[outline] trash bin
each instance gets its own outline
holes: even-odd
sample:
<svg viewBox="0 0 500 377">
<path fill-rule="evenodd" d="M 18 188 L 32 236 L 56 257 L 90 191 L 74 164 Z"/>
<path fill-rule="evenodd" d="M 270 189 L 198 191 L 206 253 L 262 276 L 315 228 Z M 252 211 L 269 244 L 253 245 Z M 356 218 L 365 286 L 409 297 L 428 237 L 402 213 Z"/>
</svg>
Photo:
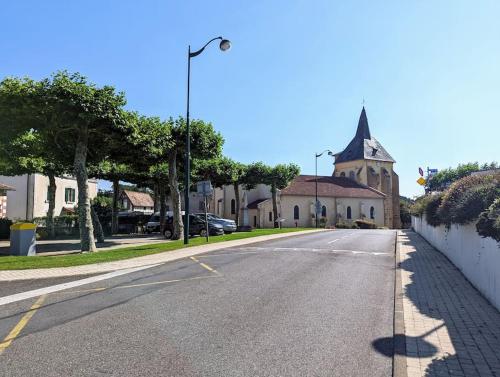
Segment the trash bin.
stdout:
<svg viewBox="0 0 500 377">
<path fill-rule="evenodd" d="M 31 223 L 17 223 L 10 226 L 10 255 L 23 256 L 31 256 L 36 254 L 36 225 Z"/>
</svg>

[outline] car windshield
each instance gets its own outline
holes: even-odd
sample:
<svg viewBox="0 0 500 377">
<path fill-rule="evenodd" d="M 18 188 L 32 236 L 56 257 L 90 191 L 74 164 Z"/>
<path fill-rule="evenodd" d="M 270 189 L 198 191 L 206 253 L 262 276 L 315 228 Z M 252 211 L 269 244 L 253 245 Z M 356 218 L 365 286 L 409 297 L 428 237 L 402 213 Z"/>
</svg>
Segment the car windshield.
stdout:
<svg viewBox="0 0 500 377">
<path fill-rule="evenodd" d="M 157 215 L 155 215 L 151 217 L 149 221 L 152 222 L 159 222 L 159 216 Z"/>
</svg>

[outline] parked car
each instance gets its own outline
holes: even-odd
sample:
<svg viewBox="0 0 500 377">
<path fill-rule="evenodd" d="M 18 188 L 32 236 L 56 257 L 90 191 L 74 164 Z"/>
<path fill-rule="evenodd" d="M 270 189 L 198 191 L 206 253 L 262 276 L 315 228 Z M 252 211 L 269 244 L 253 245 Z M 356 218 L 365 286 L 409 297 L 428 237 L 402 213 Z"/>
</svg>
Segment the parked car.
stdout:
<svg viewBox="0 0 500 377">
<path fill-rule="evenodd" d="M 189 235 L 192 236 L 199 235 L 205 238 L 206 234 L 206 224 L 204 219 L 197 215 L 189 214 Z M 224 230 L 222 225 L 209 220 L 208 223 L 209 235 L 215 236 L 224 234 Z M 170 239 L 173 233 L 173 218 L 169 217 L 166 222 L 165 227 L 164 234 L 165 238 Z"/>
<path fill-rule="evenodd" d="M 160 232 L 160 214 L 159 212 L 155 212 L 150 218 L 146 225 L 146 233 L 149 233 Z M 166 219 L 167 219 L 173 216 L 173 212 L 171 211 L 167 211 L 166 214 Z M 181 211 L 181 215 L 184 215 L 184 211 Z"/>
<path fill-rule="evenodd" d="M 212 213 L 207 213 L 207 217 L 209 221 L 217 223 L 222 225 L 224 230 L 224 233 L 229 234 L 236 231 L 237 227 L 235 221 L 231 219 L 228 219 L 222 218 Z M 201 216 L 204 220 L 205 214 L 203 213 L 197 213 L 196 215 Z"/>
</svg>

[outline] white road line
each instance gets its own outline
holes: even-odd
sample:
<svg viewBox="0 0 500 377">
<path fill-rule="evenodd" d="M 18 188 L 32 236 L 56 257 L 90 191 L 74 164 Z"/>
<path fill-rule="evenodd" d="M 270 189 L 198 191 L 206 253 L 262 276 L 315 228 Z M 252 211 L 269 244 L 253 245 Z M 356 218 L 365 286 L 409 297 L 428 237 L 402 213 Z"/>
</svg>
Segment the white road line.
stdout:
<svg viewBox="0 0 500 377">
<path fill-rule="evenodd" d="M 153 264 L 155 265 L 150 265 L 114 271 L 109 273 L 66 283 L 60 284 L 24 292 L 7 296 L 0 297 L 0 306 L 36 297 L 46 294 L 48 294 L 96 282 L 113 278 L 119 276 L 124 275 L 157 266 L 161 264 Z"/>
<path fill-rule="evenodd" d="M 334 239 L 336 240 L 329 241 L 328 244 L 334 243 L 335 242 L 339 240 L 340 239 Z"/>
</svg>

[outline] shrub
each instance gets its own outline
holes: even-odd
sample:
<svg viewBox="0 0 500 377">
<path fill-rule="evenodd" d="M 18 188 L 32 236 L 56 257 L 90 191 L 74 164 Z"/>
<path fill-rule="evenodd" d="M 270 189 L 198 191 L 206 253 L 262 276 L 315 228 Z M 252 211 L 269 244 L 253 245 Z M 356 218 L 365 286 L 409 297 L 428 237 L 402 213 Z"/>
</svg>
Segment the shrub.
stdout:
<svg viewBox="0 0 500 377">
<path fill-rule="evenodd" d="M 350 228 L 349 224 L 348 224 L 344 222 L 340 221 L 335 224 L 335 226 L 336 228 L 341 229 L 346 229 Z"/>
<path fill-rule="evenodd" d="M 491 237 L 500 243 L 500 198 L 497 198 L 486 211 L 482 212 L 476 225 L 477 233 L 483 237 Z"/>
<path fill-rule="evenodd" d="M 4 218 L 0 218 L 0 239 L 9 239 L 10 237 L 10 226 L 12 225 L 12 221 L 10 219 Z"/>
<path fill-rule="evenodd" d="M 478 186 L 488 184 L 494 182 L 494 178 L 492 175 L 480 176 L 475 176 L 468 176 L 460 179 L 453 183 L 444 194 L 437 214 L 441 221 L 448 226 L 453 222 L 453 210 L 458 207 L 461 200 L 468 190 Z"/>
<path fill-rule="evenodd" d="M 418 197 L 415 201 L 410 207 L 410 211 L 411 215 L 419 217 L 422 217 L 425 211 L 425 208 L 430 197 L 429 195 Z"/>
<path fill-rule="evenodd" d="M 434 227 L 441 225 L 443 222 L 438 211 L 442 202 L 443 197 L 443 193 L 439 193 L 437 194 L 429 195 L 426 201 L 424 210 L 427 223 Z"/>
<path fill-rule="evenodd" d="M 355 221 L 355 224 L 361 229 L 376 229 L 377 227 L 375 223 L 373 222 L 362 219 L 359 219 Z"/>
<path fill-rule="evenodd" d="M 500 185 L 496 182 L 493 182 L 484 184 L 469 188 L 460 198 L 458 198 L 456 206 L 450 209 L 450 219 L 452 223 L 461 224 L 466 224 L 476 220 L 483 211 L 487 210 L 489 206 L 493 203 L 495 199 L 500 197 Z"/>
</svg>

